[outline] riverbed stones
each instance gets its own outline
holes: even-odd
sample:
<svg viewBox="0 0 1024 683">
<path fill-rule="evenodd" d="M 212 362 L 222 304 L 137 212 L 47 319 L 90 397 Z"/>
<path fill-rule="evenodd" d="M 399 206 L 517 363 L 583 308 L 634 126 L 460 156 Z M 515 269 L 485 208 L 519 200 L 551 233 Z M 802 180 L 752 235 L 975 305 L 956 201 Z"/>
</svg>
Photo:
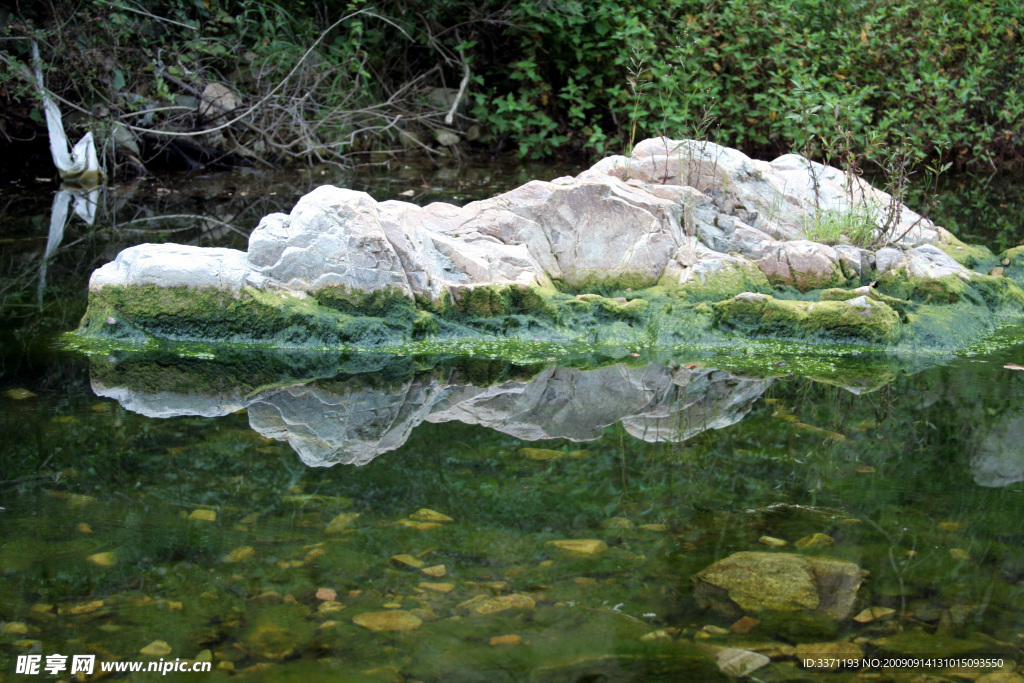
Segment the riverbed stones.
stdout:
<svg viewBox="0 0 1024 683">
<path fill-rule="evenodd" d="M 764 610 L 782 612 L 800 612 L 840 620 L 849 616 L 862 580 L 861 569 L 854 563 L 826 556 L 807 556 L 789 553 L 771 552 L 739 552 L 715 563 L 694 576 L 694 598 L 701 607 L 708 607 L 727 613 L 743 612 L 754 615 Z"/>
</svg>

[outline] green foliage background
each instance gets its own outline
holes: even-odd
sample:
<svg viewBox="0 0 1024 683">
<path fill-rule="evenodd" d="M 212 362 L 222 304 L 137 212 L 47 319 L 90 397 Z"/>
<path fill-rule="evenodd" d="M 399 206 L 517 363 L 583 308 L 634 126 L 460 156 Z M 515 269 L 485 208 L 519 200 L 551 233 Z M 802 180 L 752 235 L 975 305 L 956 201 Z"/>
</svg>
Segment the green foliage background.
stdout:
<svg viewBox="0 0 1024 683">
<path fill-rule="evenodd" d="M 831 134 L 837 111 L 853 135 L 852 146 L 858 153 L 907 140 L 922 158 L 940 153 L 962 165 L 997 168 L 1020 164 L 1024 108 L 1024 60 L 1020 32 L 1024 5 L 1013 0 L 698 0 L 582 1 L 384 0 L 378 3 L 294 0 L 277 3 L 234 0 L 140 0 L 130 6 L 160 18 L 148 17 L 109 0 L 95 0 L 75 6 L 23 4 L 19 14 L 0 15 L 7 80 L 0 91 L 9 122 L 31 114 L 30 98 L 12 77 L 11 60 L 23 60 L 30 34 L 49 47 L 50 86 L 89 107 L 128 91 L 147 100 L 141 107 L 172 96 L 174 88 L 152 71 L 156 59 L 175 64 L 182 74 L 199 73 L 249 89 L 248 102 L 286 74 L 319 33 L 354 9 L 368 10 L 335 28 L 318 49 L 316 71 L 331 87 L 308 86 L 313 96 L 327 99 L 321 111 L 331 111 L 331 98 L 358 92 L 345 106 L 388 108 L 390 96 L 404 85 L 457 88 L 467 64 L 470 70 L 469 106 L 454 125 L 466 129 L 474 120 L 481 124 L 482 142 L 492 151 L 513 150 L 523 157 L 590 156 L 623 151 L 633 137 L 694 135 L 706 113 L 714 117 L 710 138 L 763 158 L 797 149 L 824 156 L 818 140 Z M 403 126 L 363 124 L 322 131 L 323 142 L 337 151 L 393 145 Z M 444 111 L 419 122 L 441 128 Z"/>
</svg>

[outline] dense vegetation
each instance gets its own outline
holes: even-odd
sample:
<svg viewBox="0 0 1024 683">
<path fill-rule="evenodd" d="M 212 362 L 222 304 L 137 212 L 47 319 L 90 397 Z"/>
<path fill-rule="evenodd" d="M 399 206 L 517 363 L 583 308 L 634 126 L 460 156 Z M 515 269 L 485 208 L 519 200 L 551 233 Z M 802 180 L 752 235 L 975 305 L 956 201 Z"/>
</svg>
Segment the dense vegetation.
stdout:
<svg viewBox="0 0 1024 683">
<path fill-rule="evenodd" d="M 852 152 L 857 163 L 885 158 L 880 150 L 911 149 L 918 158 L 941 156 L 965 166 L 997 168 L 1020 165 L 1024 128 L 1024 54 L 1020 37 L 1024 6 L 1013 0 L 862 0 L 835 4 L 818 0 L 643 0 L 639 2 L 445 1 L 385 0 L 374 6 L 349 1 L 141 0 L 91 0 L 79 3 L 23 3 L 12 13 L 0 11 L 0 136 L 7 147 L 19 139 L 45 135 L 40 106 L 26 74 L 32 39 L 41 46 L 48 88 L 62 98 L 69 128 L 98 132 L 109 158 L 142 168 L 159 157 L 208 164 L 221 152 L 258 161 L 335 161 L 352 152 L 406 148 L 459 153 L 470 140 L 479 151 L 513 151 L 524 157 L 588 156 L 625 151 L 632 140 L 661 133 L 674 137 L 705 136 L 764 158 L 796 149 L 821 158 Z M 209 83 L 224 83 L 233 94 L 212 105 L 201 102 L 218 96 Z M 449 149 L 455 139 L 443 133 L 456 133 L 465 144 Z M 172 133 L 213 131 L 193 138 Z"/>
</svg>

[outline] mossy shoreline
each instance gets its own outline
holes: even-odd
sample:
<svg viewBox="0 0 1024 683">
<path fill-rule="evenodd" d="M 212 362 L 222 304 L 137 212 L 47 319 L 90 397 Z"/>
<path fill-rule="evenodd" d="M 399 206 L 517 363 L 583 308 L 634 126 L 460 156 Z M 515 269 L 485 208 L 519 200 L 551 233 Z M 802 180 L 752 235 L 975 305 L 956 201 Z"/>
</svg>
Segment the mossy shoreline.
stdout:
<svg viewBox="0 0 1024 683">
<path fill-rule="evenodd" d="M 82 348 L 133 349 L 209 343 L 220 348 L 272 348 L 350 351 L 400 350 L 442 352 L 448 346 L 471 350 L 477 344 L 500 356 L 503 343 L 514 356 L 516 344 L 570 344 L 583 347 L 628 349 L 743 348 L 755 340 L 788 342 L 815 347 L 840 345 L 899 354 L 960 353 L 994 334 L 1001 325 L 1024 320 L 1023 253 L 1008 253 L 1000 260 L 1011 264 L 993 275 L 971 270 L 970 277 L 913 278 L 904 271 L 890 272 L 871 282 L 869 275 L 834 286 L 802 292 L 790 287 L 771 285 L 757 270 L 723 269 L 680 286 L 665 281 L 645 288 L 616 287 L 588 293 L 541 287 L 489 286 L 469 287 L 435 302 L 413 301 L 394 290 L 359 296 L 335 287 L 310 294 L 243 288 L 240 292 L 209 287 L 106 286 L 90 291 L 88 309 L 71 340 Z"/>
</svg>

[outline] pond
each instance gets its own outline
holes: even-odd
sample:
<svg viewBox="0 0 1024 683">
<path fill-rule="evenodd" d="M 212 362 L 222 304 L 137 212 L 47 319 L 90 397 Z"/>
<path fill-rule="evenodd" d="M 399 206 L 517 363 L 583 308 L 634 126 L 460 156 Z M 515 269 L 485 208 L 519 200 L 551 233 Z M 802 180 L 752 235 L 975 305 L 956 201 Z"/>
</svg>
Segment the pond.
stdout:
<svg viewBox="0 0 1024 683">
<path fill-rule="evenodd" d="M 74 655 L 95 655 L 95 673 L 148 680 L 150 662 L 180 678 L 214 679 L 384 681 L 590 681 L 721 680 L 747 673 L 756 680 L 1011 680 L 1024 659 L 1024 374 L 1024 335 L 1012 328 L 970 356 L 906 356 L 761 344 L 727 352 L 527 345 L 510 357 L 472 345 L 423 355 L 168 350 L 85 355 L 61 338 L 83 315 L 88 275 L 125 247 L 150 240 L 242 248 L 259 219 L 325 181 L 368 190 L 376 197 L 459 203 L 578 169 L 469 165 L 456 169 L 396 164 L 349 174 L 326 169 L 154 180 L 55 201 L 52 190 L 11 192 L 2 217 L 2 343 L 0 487 L 0 681 L 31 664 L 67 679 Z M 986 233 L 970 215 L 1005 216 L 1018 191 L 1001 185 L 985 199 L 957 190 L 958 179 L 948 189 L 957 228 L 1002 249 L 1015 238 L 1008 223 Z M 65 201 L 70 215 L 66 228 L 48 230 L 52 206 Z"/>
</svg>

